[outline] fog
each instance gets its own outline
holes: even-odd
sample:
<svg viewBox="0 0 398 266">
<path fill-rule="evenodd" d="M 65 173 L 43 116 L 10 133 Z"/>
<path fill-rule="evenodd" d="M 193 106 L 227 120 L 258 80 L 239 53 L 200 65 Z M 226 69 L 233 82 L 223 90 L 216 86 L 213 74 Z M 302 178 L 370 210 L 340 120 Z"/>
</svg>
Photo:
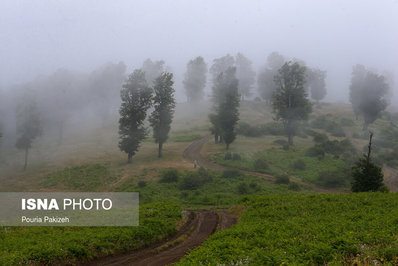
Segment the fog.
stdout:
<svg viewBox="0 0 398 266">
<path fill-rule="evenodd" d="M 59 121 L 71 116 L 65 112 L 49 113 L 56 106 L 60 111 L 66 103 L 81 117 L 103 117 L 117 110 L 119 101 L 106 102 L 107 99 L 117 99 L 120 90 L 106 91 L 108 85 L 120 88 L 124 78 L 135 69 L 142 67 L 144 61 L 149 58 L 155 62 L 163 60 L 165 69 L 174 73 L 177 102 L 187 101 L 182 82 L 188 61 L 199 56 L 203 57 L 209 69 L 215 59 L 229 54 L 233 56 L 242 52 L 253 64 L 253 68 L 257 73 L 266 63 L 268 55 L 275 51 L 290 59 L 300 59 L 309 66 L 327 71 L 326 86 L 328 92 L 324 101 L 335 102 L 348 102 L 352 66 L 361 64 L 380 73 L 389 73 L 389 78 L 398 76 L 398 0 L 366 1 L 307 0 L 265 1 L 211 1 L 155 0 L 145 1 L 47 1 L 43 0 L 27 1 L 0 1 L 0 97 L 2 117 L 1 124 L 13 124 L 13 113 L 19 96 L 27 89 L 43 92 L 35 96 L 41 112 L 46 114 L 46 121 Z M 206 93 L 208 97 L 211 90 L 211 79 L 208 73 Z M 397 105 L 398 93 L 392 92 L 392 107 Z M 109 81 L 105 73 L 115 70 Z M 85 113 L 81 106 L 87 99 Z M 62 96 L 65 90 L 70 90 L 67 97 Z M 4 135 L 16 129 L 6 129 Z M 252 93 L 257 94 L 256 85 Z M 98 86 L 102 88 L 98 94 Z"/>
</svg>

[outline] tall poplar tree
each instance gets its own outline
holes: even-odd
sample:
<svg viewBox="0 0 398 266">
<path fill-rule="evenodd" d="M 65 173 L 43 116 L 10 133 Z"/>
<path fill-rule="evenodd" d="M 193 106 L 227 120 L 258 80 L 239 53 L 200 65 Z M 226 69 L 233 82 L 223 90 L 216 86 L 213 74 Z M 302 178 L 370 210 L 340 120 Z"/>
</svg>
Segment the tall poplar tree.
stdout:
<svg viewBox="0 0 398 266">
<path fill-rule="evenodd" d="M 40 114 L 38 110 L 36 102 L 29 96 L 25 95 L 24 98 L 17 108 L 16 118 L 17 126 L 17 135 L 18 137 L 16 143 L 17 148 L 25 151 L 25 157 L 24 170 L 27 170 L 29 149 L 31 148 L 33 142 L 36 138 L 42 134 L 42 126 Z"/>
<path fill-rule="evenodd" d="M 305 90 L 305 72 L 306 68 L 297 63 L 287 62 L 279 70 L 279 72 L 275 77 L 275 84 L 277 85 L 277 89 L 273 94 L 273 110 L 276 115 L 276 119 L 282 121 L 287 135 L 289 145 L 293 145 L 293 137 L 296 131 L 299 120 L 307 120 L 312 110 L 312 106 L 307 97 L 307 94 Z"/>
<path fill-rule="evenodd" d="M 147 110 L 152 106 L 152 90 L 148 85 L 146 81 L 144 72 L 140 70 L 136 70 L 131 74 L 129 75 L 123 86 L 120 94 L 122 103 L 119 111 L 120 115 L 119 124 L 119 148 L 128 154 L 128 163 L 132 163 L 132 158 L 139 148 L 141 142 L 147 135 L 147 130 L 144 126 L 144 121 L 147 114 Z"/>
<path fill-rule="evenodd" d="M 155 79 L 154 86 L 154 93 L 155 93 L 153 101 L 154 109 L 149 118 L 150 123 L 153 130 L 153 136 L 157 144 L 158 142 L 158 158 L 162 157 L 162 153 L 163 145 L 168 138 L 168 134 L 170 130 L 171 124 L 173 118 L 175 106 L 174 90 L 173 85 L 173 74 L 165 72 Z"/>
<path fill-rule="evenodd" d="M 187 97 L 189 102 L 196 102 L 204 99 L 204 89 L 206 85 L 206 80 L 207 66 L 203 58 L 199 56 L 199 57 L 189 61 L 187 65 L 187 70 L 185 74 L 183 82 Z"/>
</svg>

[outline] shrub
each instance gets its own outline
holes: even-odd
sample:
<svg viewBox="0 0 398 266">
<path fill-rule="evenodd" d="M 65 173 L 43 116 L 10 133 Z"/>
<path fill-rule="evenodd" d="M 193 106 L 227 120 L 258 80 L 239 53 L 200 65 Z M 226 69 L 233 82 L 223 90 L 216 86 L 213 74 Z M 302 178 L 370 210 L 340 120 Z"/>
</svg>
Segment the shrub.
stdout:
<svg viewBox="0 0 398 266">
<path fill-rule="evenodd" d="M 242 174 L 239 170 L 235 169 L 227 169 L 225 170 L 224 170 L 221 176 L 223 178 L 236 178 L 241 176 Z"/>
<path fill-rule="evenodd" d="M 169 183 L 176 182 L 179 180 L 179 176 L 180 174 L 178 170 L 174 168 L 168 168 L 170 169 L 163 170 L 160 175 L 161 177 L 159 181 L 159 182 L 164 183 Z"/>
<path fill-rule="evenodd" d="M 183 178 L 181 183 L 179 186 L 180 189 L 187 190 L 195 190 L 200 187 L 201 183 L 200 180 L 196 174 L 189 174 Z"/>
<path fill-rule="evenodd" d="M 317 179 L 317 183 L 321 185 L 322 186 L 330 188 L 334 188 L 343 186 L 345 183 L 345 179 L 346 175 L 344 173 L 337 171 L 331 171 L 333 172 L 327 171 L 325 171 L 320 173 Z"/>
<path fill-rule="evenodd" d="M 254 182 L 251 182 L 249 185 L 250 188 L 256 190 L 258 189 L 258 184 Z"/>
<path fill-rule="evenodd" d="M 288 186 L 288 189 L 294 191 L 299 191 L 301 190 L 300 186 L 296 183 L 295 182 L 291 182 Z"/>
<path fill-rule="evenodd" d="M 235 153 L 234 153 L 232 157 L 232 160 L 236 161 L 240 161 L 241 160 L 241 156 L 239 154 Z"/>
<path fill-rule="evenodd" d="M 249 191 L 248 185 L 246 183 L 242 182 L 238 184 L 237 189 L 238 193 L 241 194 L 247 194 Z"/>
<path fill-rule="evenodd" d="M 292 169 L 297 170 L 305 170 L 306 166 L 305 162 L 301 159 L 298 159 L 294 161 L 292 165 Z"/>
<path fill-rule="evenodd" d="M 265 135 L 283 136 L 285 135 L 285 131 L 282 123 L 274 122 L 271 122 L 264 124 L 259 127 L 261 132 Z"/>
<path fill-rule="evenodd" d="M 268 167 L 266 160 L 263 158 L 257 158 L 254 162 L 254 167 L 256 170 L 267 169 Z"/>
<path fill-rule="evenodd" d="M 324 149 L 321 145 L 317 144 L 316 145 L 308 149 L 307 150 L 305 154 L 306 156 L 313 157 L 323 158 L 325 154 L 325 150 Z"/>
<path fill-rule="evenodd" d="M 322 133 L 315 133 L 313 136 L 314 141 L 317 143 L 323 143 L 329 140 L 326 134 Z"/>
<path fill-rule="evenodd" d="M 251 126 L 250 124 L 244 122 L 240 122 L 237 128 L 237 133 L 248 137 L 257 137 L 262 135 L 263 133 L 261 129 L 255 126 Z"/>
<path fill-rule="evenodd" d="M 142 188 L 147 186 L 147 182 L 145 181 L 139 181 L 138 183 L 138 187 Z"/>
<path fill-rule="evenodd" d="M 274 141 L 273 142 L 273 143 L 283 146 L 284 145 L 289 143 L 285 140 L 283 139 L 278 139 Z"/>
<path fill-rule="evenodd" d="M 284 174 L 282 175 L 280 175 L 276 176 L 276 178 L 275 183 L 278 184 L 288 184 L 290 183 L 290 179 L 288 175 Z"/>
<path fill-rule="evenodd" d="M 390 189 L 384 184 L 377 190 L 380 192 L 385 193 L 389 193 L 390 191 Z"/>
<path fill-rule="evenodd" d="M 232 158 L 232 153 L 230 152 L 226 152 L 224 156 L 224 160 L 231 160 Z"/>
</svg>

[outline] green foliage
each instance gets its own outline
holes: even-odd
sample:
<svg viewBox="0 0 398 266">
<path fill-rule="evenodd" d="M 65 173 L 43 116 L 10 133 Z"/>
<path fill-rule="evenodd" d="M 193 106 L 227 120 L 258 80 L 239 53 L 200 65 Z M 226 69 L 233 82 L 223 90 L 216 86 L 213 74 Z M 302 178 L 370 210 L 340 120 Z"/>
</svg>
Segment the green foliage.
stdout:
<svg viewBox="0 0 398 266">
<path fill-rule="evenodd" d="M 284 128 L 282 123 L 274 122 L 269 122 L 265 124 L 257 126 L 252 126 L 249 124 L 245 122 L 240 122 L 237 131 L 238 134 L 243 135 L 249 137 L 258 137 L 263 135 L 284 136 L 285 134 Z"/>
<path fill-rule="evenodd" d="M 352 184 L 351 189 L 353 192 L 357 192 L 378 191 L 383 185 L 383 178 L 384 176 L 381 167 L 373 163 L 370 156 L 371 155 L 372 141 L 373 134 L 371 132 L 370 136 L 367 155 L 364 155 L 364 157 L 359 159 L 352 168 Z"/>
<path fill-rule="evenodd" d="M 239 113 L 240 97 L 238 91 L 238 81 L 235 76 L 236 68 L 228 68 L 225 72 L 221 73 L 217 78 L 214 85 L 213 90 L 214 109 L 215 113 L 210 120 L 213 124 L 214 128 L 218 130 L 217 134 L 221 136 L 226 145 L 228 150 L 230 144 L 234 141 L 236 136 L 236 132 L 235 128 L 238 120 L 239 120 Z"/>
<path fill-rule="evenodd" d="M 174 168 L 169 168 L 167 169 L 166 169 L 161 172 L 159 182 L 165 183 L 169 183 L 176 182 L 179 180 L 180 174 L 178 170 Z"/>
<path fill-rule="evenodd" d="M 241 176 L 242 176 L 242 174 L 239 170 L 233 169 L 227 169 L 223 171 L 221 177 L 224 178 L 237 178 Z"/>
<path fill-rule="evenodd" d="M 232 153 L 230 152 L 226 152 L 224 158 L 224 160 L 231 160 L 232 158 Z"/>
<path fill-rule="evenodd" d="M 144 126 L 144 121 L 146 117 L 147 111 L 152 105 L 152 91 L 147 84 L 144 73 L 140 70 L 135 70 L 128 78 L 124 84 L 120 94 L 122 103 L 119 111 L 120 115 L 119 124 L 119 148 L 128 154 L 128 162 L 131 162 L 132 156 L 138 151 L 140 144 L 145 138 L 147 135 L 147 130 Z"/>
<path fill-rule="evenodd" d="M 142 248 L 166 238 L 177 232 L 177 226 L 176 221 L 181 218 L 181 207 L 174 203 L 167 202 L 161 203 L 142 205 L 140 207 L 140 221 L 139 226 L 125 227 L 8 227 L 0 227 L 0 265 L 6 265 L 35 264 L 46 265 L 69 264 L 72 265 L 82 263 L 82 261 Z"/>
<path fill-rule="evenodd" d="M 300 185 L 294 182 L 290 182 L 288 186 L 288 189 L 294 191 L 299 191 L 301 190 Z"/>
<path fill-rule="evenodd" d="M 189 102 L 193 102 L 202 100 L 204 96 L 204 89 L 206 84 L 206 80 L 207 66 L 204 60 L 200 55 L 194 59 L 189 61 L 187 65 L 187 69 L 185 74 L 183 83 L 187 97 Z"/>
<path fill-rule="evenodd" d="M 174 113 L 175 104 L 173 84 L 173 74 L 165 72 L 156 78 L 154 84 L 154 89 L 155 95 L 153 99 L 153 103 L 154 109 L 149 118 L 150 125 L 153 129 L 153 137 L 155 140 L 155 142 L 159 144 L 158 157 L 162 157 L 162 146 L 164 142 L 168 139 L 170 128 Z"/>
<path fill-rule="evenodd" d="M 290 183 L 290 179 L 288 175 L 284 174 L 280 175 L 277 175 L 275 181 L 276 184 L 288 184 Z"/>
<path fill-rule="evenodd" d="M 319 69 L 307 69 L 307 86 L 308 86 L 311 93 L 311 98 L 318 102 L 319 101 L 323 99 L 326 95 L 327 91 L 326 90 L 325 80 L 326 76 L 326 71 L 323 71 Z"/>
<path fill-rule="evenodd" d="M 374 73 L 366 68 L 362 65 L 357 65 L 353 67 L 350 89 L 350 100 L 355 114 L 363 116 L 364 120 L 364 124 L 363 129 L 367 129 L 368 125 L 374 122 L 385 109 L 387 106 L 387 100 L 386 98 L 389 88 L 384 76 Z"/>
<path fill-rule="evenodd" d="M 323 146 L 319 144 L 317 144 L 312 147 L 308 148 L 305 155 L 308 156 L 312 157 L 323 158 L 325 154 L 325 151 Z"/>
<path fill-rule="evenodd" d="M 241 154 L 236 153 L 233 153 L 232 158 L 232 160 L 236 161 L 240 161 L 242 159 L 240 155 Z"/>
<path fill-rule="evenodd" d="M 200 138 L 202 136 L 198 134 L 191 134 L 189 135 L 182 135 L 172 136 L 170 139 L 175 142 L 191 142 Z"/>
<path fill-rule="evenodd" d="M 333 121 L 328 119 L 326 116 L 322 115 L 317 117 L 311 122 L 311 126 L 314 128 L 323 129 L 330 133 L 332 136 L 337 137 L 344 137 L 345 135 L 344 129 L 343 129 L 341 125 Z"/>
<path fill-rule="evenodd" d="M 317 133 L 315 132 L 313 136 L 314 142 L 319 143 L 323 143 L 329 140 L 327 135 L 323 133 Z"/>
<path fill-rule="evenodd" d="M 141 188 L 146 187 L 147 186 L 147 182 L 142 180 L 138 182 L 138 187 Z"/>
<path fill-rule="evenodd" d="M 274 79 L 277 86 L 277 88 L 272 97 L 273 110 L 276 115 L 276 119 L 280 120 L 283 122 L 288 138 L 289 145 L 293 145 L 293 137 L 297 129 L 298 121 L 303 120 L 307 120 L 312 108 L 307 96 L 305 89 L 305 66 L 300 66 L 297 62 L 293 63 L 289 62 L 284 64 L 279 70 L 278 76 L 277 74 Z"/>
<path fill-rule="evenodd" d="M 304 170 L 306 169 L 306 165 L 304 160 L 302 159 L 298 159 L 294 161 L 293 161 L 292 165 L 292 169 L 295 170 Z"/>
<path fill-rule="evenodd" d="M 104 164 L 87 164 L 73 167 L 68 167 L 58 171 L 48 174 L 41 184 L 47 188 L 53 188 L 55 187 L 81 191 L 98 191 L 102 187 L 108 185 L 113 182 L 117 179 L 117 175 L 110 170 L 108 165 Z"/>
<path fill-rule="evenodd" d="M 257 158 L 254 162 L 254 169 L 259 170 L 263 170 L 268 168 L 268 166 L 267 161 L 263 158 Z"/>
<path fill-rule="evenodd" d="M 198 171 L 186 172 L 184 177 L 178 187 L 182 190 L 195 190 L 202 186 L 203 185 L 212 181 L 212 176 L 205 168 L 201 167 L 200 167 Z"/>
<path fill-rule="evenodd" d="M 201 245 L 181 260 L 177 265 L 283 265 L 368 265 L 379 264 L 398 265 L 398 250 L 396 246 L 396 231 L 398 212 L 398 197 L 391 193 L 352 193 L 350 194 L 326 194 L 254 197 L 245 197 L 244 203 L 247 209 L 237 224 L 228 230 L 217 232 Z"/>
<path fill-rule="evenodd" d="M 317 183 L 322 186 L 330 188 L 335 188 L 345 186 L 348 180 L 348 176 L 347 171 L 345 173 L 344 170 L 336 170 L 334 171 L 325 171 L 320 173 L 317 180 Z"/>
<path fill-rule="evenodd" d="M 237 187 L 237 190 L 239 194 L 247 194 L 249 191 L 249 186 L 244 182 L 240 182 Z"/>
</svg>

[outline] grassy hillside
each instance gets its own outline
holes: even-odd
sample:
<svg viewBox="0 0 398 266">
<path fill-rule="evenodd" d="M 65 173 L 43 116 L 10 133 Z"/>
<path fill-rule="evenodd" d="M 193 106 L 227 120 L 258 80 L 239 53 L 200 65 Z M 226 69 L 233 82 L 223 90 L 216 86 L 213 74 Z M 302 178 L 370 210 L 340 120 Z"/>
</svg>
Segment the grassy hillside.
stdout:
<svg viewBox="0 0 398 266">
<path fill-rule="evenodd" d="M 228 230 L 217 233 L 211 237 L 200 247 L 194 250 L 177 265 L 221 265 L 271 265 L 294 264 L 371 264 L 388 263 L 395 266 L 398 262 L 398 236 L 396 230 L 398 226 L 398 194 L 394 193 L 387 194 L 377 193 L 360 193 L 358 194 L 330 195 L 325 194 L 311 195 L 271 196 L 250 198 L 242 203 L 248 208 L 237 225 Z"/>
</svg>

